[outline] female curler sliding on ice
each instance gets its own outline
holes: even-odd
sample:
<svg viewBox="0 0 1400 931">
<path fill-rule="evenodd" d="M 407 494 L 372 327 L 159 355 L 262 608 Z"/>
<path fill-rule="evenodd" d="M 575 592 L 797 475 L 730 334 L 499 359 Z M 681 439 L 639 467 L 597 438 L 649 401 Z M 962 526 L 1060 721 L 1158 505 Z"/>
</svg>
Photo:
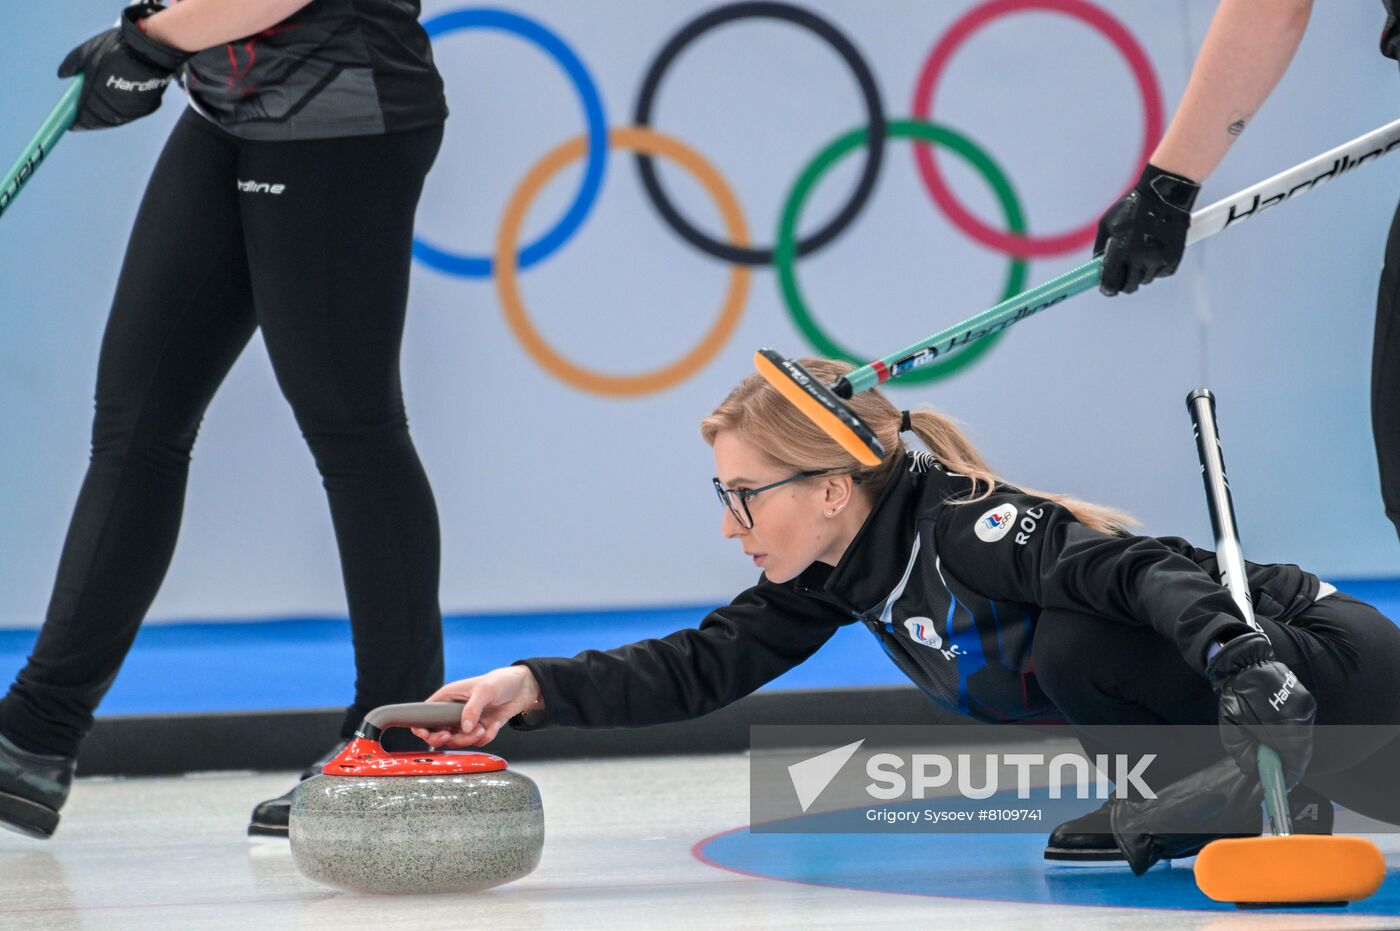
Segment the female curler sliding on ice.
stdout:
<svg viewBox="0 0 1400 931">
<path fill-rule="evenodd" d="M 571 658 L 535 658 L 447 685 L 431 698 L 466 702 L 459 729 L 417 733 L 436 747 L 485 745 L 504 726 L 628 727 L 694 718 L 733 702 L 804 661 L 846 623 L 867 626 L 901 670 L 937 702 L 985 722 L 1067 719 L 1091 753 L 1123 751 L 1098 744 L 1092 725 L 1223 725 L 1198 730 L 1210 739 L 1178 741 L 1156 764 L 1164 780 L 1189 786 L 1191 776 L 1232 753 L 1237 787 L 1257 786 L 1255 748 L 1261 740 L 1280 753 L 1295 810 L 1314 805 L 1319 817 L 1297 823 L 1298 831 L 1330 832 L 1332 799 L 1370 816 L 1400 823 L 1400 805 L 1387 775 L 1400 766 L 1400 739 L 1332 744 L 1313 724 L 1400 724 L 1400 630 L 1380 613 L 1293 565 L 1250 565 L 1248 581 L 1265 637 L 1249 628 L 1227 590 L 1214 579 L 1215 556 L 1181 539 L 1129 535 L 1127 516 L 1099 505 L 1004 484 L 950 419 L 931 411 L 900 412 L 876 389 L 847 401 L 889 451 L 877 467 L 863 467 L 756 373 L 745 379 L 701 425 L 715 458 L 723 530 L 763 572 L 759 581 L 692 629 L 606 651 L 588 651 Z M 1060 826 L 1051 836 L 1047 858 L 1121 860 L 1106 808 Z M 1141 835 L 1129 853 L 1135 869 L 1162 857 L 1190 855 L 1211 837 Z M 829 383 L 848 370 L 844 363 L 805 361 L 809 373 Z M 909 432 L 929 451 L 904 445 Z"/>
</svg>

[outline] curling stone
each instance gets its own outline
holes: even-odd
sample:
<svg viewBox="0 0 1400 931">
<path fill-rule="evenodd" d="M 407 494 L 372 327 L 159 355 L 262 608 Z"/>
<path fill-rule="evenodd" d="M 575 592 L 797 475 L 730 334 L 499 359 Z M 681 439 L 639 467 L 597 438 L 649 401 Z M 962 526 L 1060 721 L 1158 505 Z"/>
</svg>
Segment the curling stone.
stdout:
<svg viewBox="0 0 1400 931">
<path fill-rule="evenodd" d="M 370 712 L 345 750 L 325 764 L 320 774 L 303 781 L 293 794 L 289 826 L 291 854 L 299 870 L 313 880 L 350 891 L 382 893 L 435 893 L 479 891 L 526 876 L 538 865 L 543 845 L 544 824 L 539 792 L 533 780 L 507 769 L 506 761 L 491 754 L 471 752 L 386 752 L 379 743 L 383 731 L 395 726 L 437 729 L 456 724 L 463 709 L 461 703 L 435 702 L 385 706 Z"/>
</svg>

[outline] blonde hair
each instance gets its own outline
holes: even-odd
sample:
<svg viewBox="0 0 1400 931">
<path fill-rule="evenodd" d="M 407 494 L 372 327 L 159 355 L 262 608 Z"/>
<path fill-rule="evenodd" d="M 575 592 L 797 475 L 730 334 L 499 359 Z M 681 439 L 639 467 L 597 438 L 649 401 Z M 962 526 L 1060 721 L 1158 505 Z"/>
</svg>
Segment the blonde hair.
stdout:
<svg viewBox="0 0 1400 931">
<path fill-rule="evenodd" d="M 901 413 L 879 390 L 867 390 L 844 402 L 874 432 L 888 452 L 877 467 L 864 467 L 781 395 L 756 372 L 745 378 L 701 424 L 702 437 L 711 446 L 720 430 L 733 430 L 743 435 L 772 460 L 796 471 L 845 471 L 858 477 L 873 503 L 899 470 L 906 448 L 900 437 Z M 1003 483 L 952 418 L 928 409 L 910 412 L 911 430 L 946 469 L 971 479 L 973 495 L 957 504 L 975 503 L 989 497 L 998 483 Z M 1021 492 L 1055 502 L 1069 510 L 1080 523 L 1100 532 L 1119 534 L 1139 522 L 1125 512 L 1065 495 L 1043 492 L 1017 485 Z M 847 363 L 821 359 L 802 359 L 802 366 L 827 385 L 854 368 Z"/>
</svg>

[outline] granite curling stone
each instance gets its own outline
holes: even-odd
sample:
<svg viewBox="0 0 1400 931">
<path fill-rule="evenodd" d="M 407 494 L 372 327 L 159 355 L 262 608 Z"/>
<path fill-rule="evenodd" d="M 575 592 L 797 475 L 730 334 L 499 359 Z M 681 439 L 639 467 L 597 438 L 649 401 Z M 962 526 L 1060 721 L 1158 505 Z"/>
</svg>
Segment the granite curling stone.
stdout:
<svg viewBox="0 0 1400 931">
<path fill-rule="evenodd" d="M 490 754 L 434 751 L 403 753 L 385 752 L 379 742 L 382 732 L 392 726 L 442 728 L 460 721 L 461 703 L 435 702 L 384 706 L 371 712 L 344 751 L 323 766 L 322 773 L 302 782 L 293 795 L 289 827 L 291 851 L 298 870 L 313 880 L 349 891 L 380 893 L 439 893 L 479 891 L 523 877 L 537 867 L 543 846 L 544 822 L 539 792 L 533 780 L 507 769 L 506 761 Z"/>
</svg>

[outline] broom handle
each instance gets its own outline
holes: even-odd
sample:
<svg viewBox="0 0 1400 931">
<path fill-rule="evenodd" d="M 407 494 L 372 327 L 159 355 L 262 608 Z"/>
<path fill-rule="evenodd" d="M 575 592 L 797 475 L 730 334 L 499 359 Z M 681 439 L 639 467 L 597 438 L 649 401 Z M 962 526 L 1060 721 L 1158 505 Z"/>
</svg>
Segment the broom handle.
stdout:
<svg viewBox="0 0 1400 931">
<path fill-rule="evenodd" d="M 1187 396 L 1187 406 L 1192 418 L 1213 531 L 1215 536 L 1220 576 L 1249 625 L 1263 634 L 1254 616 L 1248 590 L 1246 571 L 1214 411 L 1214 396 L 1207 388 L 1197 388 Z M 1274 836 L 1289 836 L 1292 832 L 1287 803 L 1287 792 L 1280 759 L 1273 749 L 1261 744 L 1258 749 L 1259 776 Z"/>
<path fill-rule="evenodd" d="M 831 387 L 840 398 L 848 398 L 911 371 L 981 338 L 996 333 L 1099 284 L 1103 257 L 1098 256 L 1047 282 L 1006 299 L 988 309 L 905 348 L 847 373 Z M 1191 245 L 1303 194 L 1354 169 L 1375 161 L 1400 146 L 1400 118 L 1192 213 L 1186 244 Z"/>
<path fill-rule="evenodd" d="M 40 164 L 75 120 L 84 78 L 80 75 L 72 81 L 21 154 L 0 181 L 0 215 L 8 208 L 21 189 L 33 175 Z"/>
</svg>

